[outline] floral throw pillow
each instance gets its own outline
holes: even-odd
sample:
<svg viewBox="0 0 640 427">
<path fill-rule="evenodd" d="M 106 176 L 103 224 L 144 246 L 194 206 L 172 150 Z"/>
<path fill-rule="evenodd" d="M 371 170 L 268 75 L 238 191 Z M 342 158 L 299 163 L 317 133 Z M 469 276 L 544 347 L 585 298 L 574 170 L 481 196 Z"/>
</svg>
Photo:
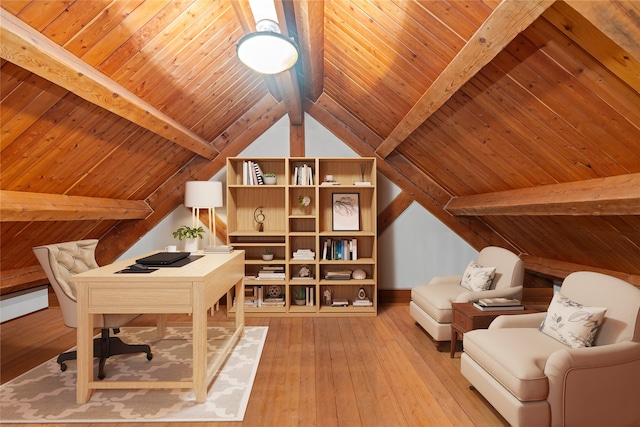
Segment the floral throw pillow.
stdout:
<svg viewBox="0 0 640 427">
<path fill-rule="evenodd" d="M 600 324 L 602 323 L 607 308 L 584 306 L 556 292 L 550 304 L 545 318 L 539 328 L 540 331 L 572 348 L 590 347 Z"/>
<path fill-rule="evenodd" d="M 460 285 L 465 288 L 472 291 L 481 291 L 489 289 L 492 283 L 495 273 L 496 267 L 485 267 L 472 260 L 467 267 L 461 279 Z"/>
</svg>

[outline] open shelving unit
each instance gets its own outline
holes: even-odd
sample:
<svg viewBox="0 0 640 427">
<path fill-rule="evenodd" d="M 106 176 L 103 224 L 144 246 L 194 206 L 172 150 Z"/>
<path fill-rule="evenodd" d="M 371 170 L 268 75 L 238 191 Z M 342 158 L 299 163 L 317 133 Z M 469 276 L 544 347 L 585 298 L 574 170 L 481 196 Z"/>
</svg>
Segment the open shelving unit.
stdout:
<svg viewBox="0 0 640 427">
<path fill-rule="evenodd" d="M 245 251 L 245 299 L 256 303 L 245 306 L 245 315 L 276 316 L 376 316 L 377 310 L 376 158 L 317 158 L 296 157 L 292 158 L 227 158 L 227 244 Z M 276 175 L 276 185 L 253 184 L 251 180 L 255 169 L 257 175 L 271 173 Z M 360 270 L 366 274 L 364 278 L 332 277 L 333 273 Z M 281 277 L 267 279 L 258 277 L 261 271 L 279 269 L 285 273 Z M 230 315 L 235 313 L 235 295 L 231 292 L 227 297 L 227 308 Z M 304 302 L 296 303 L 295 299 L 297 287 L 302 287 L 306 293 Z M 261 258 L 266 247 L 273 252 L 273 259 L 267 262 Z M 309 206 L 303 207 L 298 201 L 307 196 L 310 200 Z M 347 300 L 347 306 L 332 306 L 337 300 Z M 299 259 L 299 254 L 313 252 L 314 257 Z M 363 300 L 362 293 L 370 302 L 370 306 L 361 306 Z M 349 259 L 353 255 L 355 242 L 357 259 Z M 333 177 L 332 182 L 326 182 L 327 176 Z M 332 250 L 327 242 L 334 242 Z"/>
</svg>

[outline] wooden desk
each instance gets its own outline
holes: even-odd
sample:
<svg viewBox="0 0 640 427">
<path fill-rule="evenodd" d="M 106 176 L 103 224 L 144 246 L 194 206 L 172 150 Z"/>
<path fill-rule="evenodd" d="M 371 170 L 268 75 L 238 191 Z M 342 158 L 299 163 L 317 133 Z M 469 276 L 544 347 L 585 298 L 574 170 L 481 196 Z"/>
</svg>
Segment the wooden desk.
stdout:
<svg viewBox="0 0 640 427">
<path fill-rule="evenodd" d="M 203 403 L 206 398 L 208 384 L 237 339 L 244 334 L 244 251 L 237 250 L 229 254 L 209 254 L 182 267 L 166 267 L 149 274 L 113 274 L 135 263 L 135 259 L 129 259 L 73 276 L 71 280 L 77 287 L 78 324 L 77 333 L 77 394 L 76 399 L 78 404 L 88 402 L 92 389 L 171 388 L 193 388 L 196 402 Z M 96 381 L 93 377 L 93 315 L 108 313 L 191 313 L 193 325 L 193 375 L 190 381 L 161 381 L 155 382 L 133 381 Z M 213 305 L 234 286 L 237 305 L 234 334 L 207 372 L 207 309 Z M 159 316 L 158 335 L 164 336 L 166 326 L 163 316 Z"/>
<path fill-rule="evenodd" d="M 465 332 L 477 329 L 486 329 L 495 318 L 501 315 L 508 315 L 534 313 L 538 311 L 530 309 L 518 310 L 496 311 L 482 311 L 474 307 L 472 302 L 467 303 L 452 303 L 451 341 L 450 358 L 454 357 L 459 333 L 461 339 Z"/>
</svg>

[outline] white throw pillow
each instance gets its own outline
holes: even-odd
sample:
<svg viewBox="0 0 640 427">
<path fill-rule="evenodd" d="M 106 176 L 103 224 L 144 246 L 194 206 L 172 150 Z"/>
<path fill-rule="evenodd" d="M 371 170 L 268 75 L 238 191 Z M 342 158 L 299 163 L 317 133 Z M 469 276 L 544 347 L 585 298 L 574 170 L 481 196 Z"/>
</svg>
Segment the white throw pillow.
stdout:
<svg viewBox="0 0 640 427">
<path fill-rule="evenodd" d="M 465 288 L 472 291 L 481 291 L 489 289 L 492 283 L 495 273 L 496 267 L 485 267 L 472 260 L 467 267 L 461 279 L 460 285 Z"/>
<path fill-rule="evenodd" d="M 556 292 L 550 304 L 545 318 L 539 328 L 540 331 L 572 348 L 590 347 L 597 331 L 604 318 L 606 308 L 596 307 L 587 307 L 575 302 L 564 296 L 560 292 Z"/>
</svg>

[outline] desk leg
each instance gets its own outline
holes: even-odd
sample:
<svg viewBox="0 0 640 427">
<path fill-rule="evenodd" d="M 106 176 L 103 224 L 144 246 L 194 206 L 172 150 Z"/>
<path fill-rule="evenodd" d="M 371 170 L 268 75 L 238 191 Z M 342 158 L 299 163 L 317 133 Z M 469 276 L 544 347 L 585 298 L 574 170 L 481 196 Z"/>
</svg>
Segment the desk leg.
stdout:
<svg viewBox="0 0 640 427">
<path fill-rule="evenodd" d="M 236 304 L 236 309 L 235 326 L 236 330 L 241 327 L 241 331 L 239 337 L 244 337 L 244 313 L 245 309 L 244 298 L 245 293 L 244 288 L 244 277 L 237 282 L 235 286 Z"/>
<path fill-rule="evenodd" d="M 166 334 L 166 329 L 167 323 L 166 318 L 166 314 L 159 314 L 158 313 L 156 323 L 157 321 L 157 337 L 160 338 L 164 338 Z"/>
<path fill-rule="evenodd" d="M 207 389 L 207 308 L 205 305 L 205 296 L 203 283 L 199 283 L 194 286 L 193 297 L 193 310 L 192 314 L 193 330 L 193 379 L 195 399 L 197 403 L 203 403 L 206 401 Z"/>
<path fill-rule="evenodd" d="M 88 297 L 87 286 L 77 286 L 77 317 L 78 321 L 77 332 L 77 371 L 76 400 L 79 405 L 87 402 L 90 396 L 89 383 L 93 378 L 93 341 L 92 336 L 94 316 L 88 313 Z"/>
</svg>

